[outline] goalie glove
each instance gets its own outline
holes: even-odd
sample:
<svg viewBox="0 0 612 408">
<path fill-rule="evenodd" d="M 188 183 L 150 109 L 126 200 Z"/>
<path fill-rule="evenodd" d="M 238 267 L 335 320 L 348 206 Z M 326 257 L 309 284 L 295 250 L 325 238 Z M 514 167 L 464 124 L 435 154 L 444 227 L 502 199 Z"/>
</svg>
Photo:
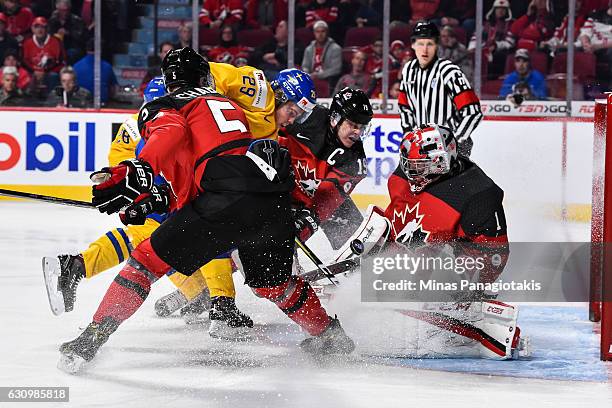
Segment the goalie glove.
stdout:
<svg viewBox="0 0 612 408">
<path fill-rule="evenodd" d="M 316 214 L 312 211 L 306 208 L 299 209 L 293 209 L 294 216 L 294 220 L 296 231 L 296 235 L 304 242 L 318 230 L 318 220 Z"/>
<path fill-rule="evenodd" d="M 95 184 L 92 189 L 92 203 L 100 212 L 110 214 L 116 213 L 131 203 L 143 193 L 150 191 L 153 186 L 154 172 L 149 164 L 138 159 L 132 159 L 121 162 L 119 165 L 112 167 L 106 167 L 91 174 L 90 178 Z"/>
<path fill-rule="evenodd" d="M 121 222 L 125 225 L 143 225 L 145 222 L 148 215 L 155 213 L 167 213 L 170 207 L 171 195 L 169 186 L 167 184 L 159 186 L 154 185 L 150 191 L 141 194 L 119 214 Z"/>
</svg>

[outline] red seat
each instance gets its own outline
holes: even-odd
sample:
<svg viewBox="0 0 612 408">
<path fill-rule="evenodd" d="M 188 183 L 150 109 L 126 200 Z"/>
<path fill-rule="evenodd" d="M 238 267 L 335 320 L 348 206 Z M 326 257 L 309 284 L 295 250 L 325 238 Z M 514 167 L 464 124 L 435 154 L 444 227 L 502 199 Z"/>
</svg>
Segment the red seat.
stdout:
<svg viewBox="0 0 612 408">
<path fill-rule="evenodd" d="M 453 28 L 457 41 L 462 44 L 467 46 L 467 34 L 464 28 L 460 26 L 455 26 Z"/>
<path fill-rule="evenodd" d="M 546 76 L 546 82 L 549 93 L 549 97 L 560 100 L 566 100 L 567 90 L 566 84 L 567 76 L 565 73 L 557 73 Z M 584 100 L 584 88 L 582 83 L 578 81 L 575 76 L 573 83 L 573 100 Z"/>
<path fill-rule="evenodd" d="M 390 30 L 390 41 L 392 42 L 396 40 L 400 40 L 403 41 L 407 46 L 411 43 L 410 39 L 411 33 L 411 28 L 405 25 L 401 26 L 397 26 Z"/>
<path fill-rule="evenodd" d="M 220 42 L 220 31 L 216 28 L 200 28 L 199 33 L 199 46 L 217 46 Z"/>
<path fill-rule="evenodd" d="M 318 99 L 319 98 L 326 98 L 330 97 L 330 85 L 328 80 L 324 79 L 319 79 L 313 78 L 313 80 L 317 94 Z"/>
<path fill-rule="evenodd" d="M 530 59 L 531 67 L 544 75 L 548 74 L 548 58 L 547 54 L 543 52 L 536 51 L 530 53 Z M 506 59 L 505 70 L 505 75 L 515 71 L 514 60 L 514 54 L 509 54 Z"/>
<path fill-rule="evenodd" d="M 497 79 L 493 80 L 484 81 L 482 84 L 480 98 L 484 100 L 491 99 L 493 100 L 498 99 L 500 90 L 503 83 L 503 79 Z"/>
<path fill-rule="evenodd" d="M 576 52 L 574 56 L 574 74 L 580 81 L 593 80 L 596 75 L 596 58 L 594 54 L 582 52 Z M 558 53 L 552 61 L 551 73 L 566 73 L 567 53 Z"/>
<path fill-rule="evenodd" d="M 297 28 L 295 31 L 295 36 L 296 40 L 300 42 L 305 46 L 309 45 L 312 40 L 314 40 L 314 34 L 312 28 L 302 27 L 301 28 Z"/>
<path fill-rule="evenodd" d="M 346 47 L 342 49 L 342 56 L 343 64 L 348 65 L 350 66 L 352 58 L 354 53 L 360 49 L 357 47 Z"/>
<path fill-rule="evenodd" d="M 248 29 L 246 30 L 242 30 L 237 33 L 237 40 L 240 45 L 251 47 L 259 47 L 271 40 L 273 37 L 273 33 L 268 29 Z"/>
<path fill-rule="evenodd" d="M 376 39 L 381 37 L 381 30 L 377 27 L 353 27 L 348 29 L 345 36 L 344 45 L 345 47 L 354 46 L 362 46 L 371 45 Z"/>
</svg>

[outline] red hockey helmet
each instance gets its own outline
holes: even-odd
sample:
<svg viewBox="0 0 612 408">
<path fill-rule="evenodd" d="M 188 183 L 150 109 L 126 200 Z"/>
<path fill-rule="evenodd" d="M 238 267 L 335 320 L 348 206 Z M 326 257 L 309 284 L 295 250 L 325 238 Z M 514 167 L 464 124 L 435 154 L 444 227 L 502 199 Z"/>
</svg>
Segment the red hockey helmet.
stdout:
<svg viewBox="0 0 612 408">
<path fill-rule="evenodd" d="M 420 191 L 438 176 L 448 173 L 451 169 L 452 164 L 457 158 L 457 142 L 450 129 L 436 124 L 426 124 L 405 134 L 400 145 L 400 165 L 404 173 L 411 184 L 411 189 L 415 192 Z"/>
</svg>

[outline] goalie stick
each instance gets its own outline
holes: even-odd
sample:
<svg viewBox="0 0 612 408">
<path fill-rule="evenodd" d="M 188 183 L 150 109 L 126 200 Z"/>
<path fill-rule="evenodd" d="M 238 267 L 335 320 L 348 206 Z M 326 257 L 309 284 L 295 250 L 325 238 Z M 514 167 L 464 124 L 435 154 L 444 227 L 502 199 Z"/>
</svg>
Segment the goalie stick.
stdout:
<svg viewBox="0 0 612 408">
<path fill-rule="evenodd" d="M 334 263 L 326 266 L 326 269 L 334 276 L 344 273 L 353 271 L 355 269 L 360 267 L 360 258 L 354 258 Z M 304 273 L 300 275 L 305 281 L 313 282 L 328 277 L 318 269 L 315 269 Z"/>
<path fill-rule="evenodd" d="M 38 194 L 4 189 L 0 189 L 0 195 L 5 196 L 17 198 L 27 199 L 64 205 L 77 207 L 94 209 L 96 208 L 91 202 L 75 200 L 57 197 Z"/>
</svg>

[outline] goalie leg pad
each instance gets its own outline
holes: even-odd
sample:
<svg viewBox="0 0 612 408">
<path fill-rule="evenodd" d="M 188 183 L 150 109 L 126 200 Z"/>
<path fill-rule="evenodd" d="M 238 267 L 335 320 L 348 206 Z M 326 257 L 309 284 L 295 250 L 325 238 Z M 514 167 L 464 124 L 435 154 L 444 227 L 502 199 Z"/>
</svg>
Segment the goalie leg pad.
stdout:
<svg viewBox="0 0 612 408">
<path fill-rule="evenodd" d="M 386 241 L 391 231 L 391 225 L 387 218 L 384 217 L 384 211 L 376 206 L 370 205 L 367 210 L 363 221 L 357 230 L 339 250 L 335 262 L 341 261 L 359 256 L 363 256 L 375 254 L 382 246 Z M 357 240 L 364 245 L 360 249 L 362 253 L 356 253 L 355 246 L 359 247 Z"/>
<path fill-rule="evenodd" d="M 472 350 L 464 343 L 456 342 L 466 352 L 466 356 L 478 355 L 482 358 L 501 360 L 514 359 L 524 355 L 517 352 L 521 345 L 525 343 L 520 341 L 520 330 L 517 326 L 518 311 L 517 307 L 497 301 L 485 301 L 483 302 L 429 303 L 424 304 L 422 310 L 402 310 L 401 313 L 427 323 L 441 330 L 439 336 L 447 336 L 452 333 L 473 341 Z M 457 350 L 445 350 L 443 353 L 459 357 Z M 454 343 L 446 342 L 446 346 Z"/>
</svg>

